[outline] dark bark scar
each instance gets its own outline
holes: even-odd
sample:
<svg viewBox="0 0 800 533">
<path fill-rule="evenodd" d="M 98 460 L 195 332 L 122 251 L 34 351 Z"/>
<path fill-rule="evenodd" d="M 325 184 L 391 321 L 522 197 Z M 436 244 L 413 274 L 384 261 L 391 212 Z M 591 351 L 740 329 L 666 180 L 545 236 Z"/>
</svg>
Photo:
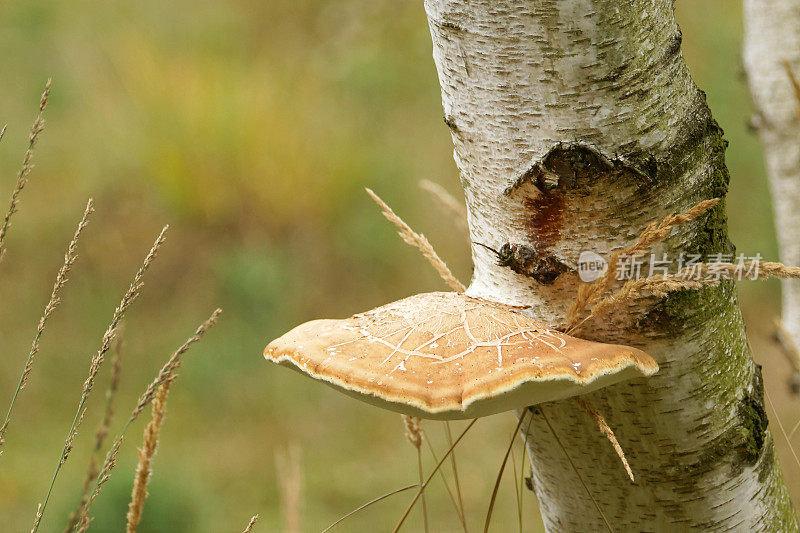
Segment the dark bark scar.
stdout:
<svg viewBox="0 0 800 533">
<path fill-rule="evenodd" d="M 551 284 L 561 274 L 570 269 L 550 251 L 561 237 L 564 210 L 571 197 L 582 197 L 591 195 L 591 186 L 601 180 L 622 177 L 634 178 L 638 181 L 650 181 L 649 175 L 636 165 L 618 156 L 608 157 L 597 149 L 584 143 L 562 143 L 553 146 L 540 161 L 533 163 L 526 171 L 504 190 L 503 194 L 510 197 L 517 195 L 525 209 L 519 224 L 527 233 L 527 244 L 505 243 L 498 252 L 499 263 L 510 268 L 515 272 L 530 277 L 543 284 Z"/>
<path fill-rule="evenodd" d="M 560 142 L 554 145 L 541 160 L 536 162 L 504 190 L 505 196 L 511 196 L 525 184 L 533 185 L 539 192 L 553 191 L 579 193 L 592 183 L 604 178 L 625 175 L 639 178 L 647 182 L 651 182 L 652 169 L 643 169 L 633 162 L 621 156 L 609 156 L 592 146 L 581 142 L 573 143 Z"/>
</svg>

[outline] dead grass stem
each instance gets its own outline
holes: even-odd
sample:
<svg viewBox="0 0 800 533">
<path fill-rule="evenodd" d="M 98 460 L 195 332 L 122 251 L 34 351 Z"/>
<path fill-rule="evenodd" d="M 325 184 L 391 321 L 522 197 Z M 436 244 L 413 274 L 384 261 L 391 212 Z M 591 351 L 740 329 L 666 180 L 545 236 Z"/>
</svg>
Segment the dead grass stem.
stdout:
<svg viewBox="0 0 800 533">
<path fill-rule="evenodd" d="M 603 416 L 583 399 L 576 397 L 575 400 L 582 409 L 585 410 L 596 423 L 599 429 L 606 437 L 610 442 L 623 465 L 626 472 L 631 481 L 635 482 L 634 475 L 627 460 L 623 450 L 615 435 Z"/>
<path fill-rule="evenodd" d="M 522 449 L 522 454 L 520 470 L 521 472 L 520 481 L 518 490 L 519 496 L 518 498 L 520 503 L 519 508 L 518 524 L 520 533 L 523 531 L 523 523 L 524 489 L 526 484 L 525 469 L 525 460 L 528 454 L 527 444 L 531 426 L 533 421 L 533 414 L 529 408 L 521 412 L 520 416 L 524 416 L 526 411 L 530 412 L 528 424 L 524 433 Z M 531 481 L 533 474 L 531 468 Z"/>
<path fill-rule="evenodd" d="M 465 512 L 460 481 L 458 471 L 455 450 L 451 455 L 451 463 L 458 501 L 459 512 L 465 532 L 467 533 L 467 529 Z M 448 446 L 452 447 L 453 445 L 452 435 L 450 425 L 448 421 L 444 421 L 443 423 L 447 440 Z"/>
<path fill-rule="evenodd" d="M 417 417 L 402 414 L 401 417 L 405 426 L 406 432 L 405 434 L 409 441 L 415 448 L 420 449 L 423 439 L 420 422 L 422 421 Z"/>
<path fill-rule="evenodd" d="M 114 339 L 121 321 L 128 309 L 137 298 L 143 285 L 143 276 L 154 260 L 165 239 L 165 234 L 168 226 L 165 226 L 160 233 L 115 311 L 108 327 L 103 336 L 100 347 L 96 355 L 91 360 L 89 374 L 83 385 L 80 397 L 71 426 L 68 433 L 46 495 L 42 503 L 41 512 L 36 518 L 32 528 L 32 533 L 37 532 L 42 516 L 45 511 L 58 475 L 62 467 L 67 460 L 86 411 L 86 404 L 95 382 L 96 377 L 102 365 Z"/>
<path fill-rule="evenodd" d="M 415 447 L 417 455 L 417 462 L 419 483 L 422 484 L 424 478 L 421 446 L 423 439 L 420 423 L 420 418 L 406 415 L 401 415 L 406 428 L 406 436 L 411 444 Z M 429 531 L 427 505 L 425 497 L 423 493 L 422 498 L 422 506 L 424 529 L 426 533 Z"/>
<path fill-rule="evenodd" d="M 561 450 L 562 450 L 575 473 L 590 499 L 593 503 L 608 531 L 613 532 L 614 531 L 610 523 L 603 512 L 599 504 L 591 492 L 588 486 L 584 480 L 564 445 L 558 436 L 548 418 L 544 412 L 542 406 L 539 406 L 539 412 L 549 429 Z"/>
<path fill-rule="evenodd" d="M 106 391 L 106 404 L 103 418 L 98 425 L 95 436 L 93 449 L 83 484 L 81 497 L 77 507 L 69 516 L 63 533 L 70 533 L 76 527 L 78 519 L 89 499 L 89 492 L 98 475 L 99 454 L 108 435 L 114 414 L 114 399 L 118 390 L 121 377 L 122 359 L 122 324 L 118 329 L 114 344 L 114 355 L 111 361 L 112 367 L 110 382 Z"/>
<path fill-rule="evenodd" d="M 466 290 L 465 286 L 455 277 L 424 235 L 415 232 L 379 197 L 370 189 L 366 187 L 366 191 L 382 210 L 382 214 L 398 228 L 398 232 L 404 242 L 418 249 L 452 290 L 462 293 Z M 431 192 L 440 204 L 448 210 L 455 210 L 457 219 L 461 219 L 466 225 L 466 212 L 460 213 L 460 204 L 442 188 L 435 183 L 424 180 L 419 183 L 422 188 Z M 419 419 L 403 415 L 403 420 L 406 426 L 406 435 L 417 449 L 418 459 L 418 468 L 421 485 L 423 476 L 422 465 L 421 448 L 422 436 L 419 430 Z M 428 531 L 428 525 L 427 506 L 424 494 L 421 495 L 425 531 Z M 461 502 L 461 493 L 456 470 L 454 470 L 459 496 Z M 463 502 L 460 515 L 463 524 Z M 453 454 L 453 463 L 455 466 L 455 459 Z"/>
<path fill-rule="evenodd" d="M 411 444 L 415 447 L 417 454 L 418 477 L 420 485 L 423 483 L 424 475 L 421 448 L 423 437 L 420 422 L 420 418 L 407 415 L 401 415 L 403 421 L 406 429 L 406 436 Z M 429 531 L 427 507 L 425 496 L 423 494 L 421 499 L 423 516 L 424 529 L 426 533 Z"/>
<path fill-rule="evenodd" d="M 792 444 L 789 436 L 786 432 L 782 423 L 778 412 L 774 405 L 768 392 L 765 389 L 765 397 L 775 417 L 775 421 L 779 428 L 780 432 L 786 441 L 794 459 L 795 464 L 800 468 L 800 459 L 796 453 Z"/>
<path fill-rule="evenodd" d="M 455 277 L 424 235 L 415 232 L 379 197 L 370 189 L 366 188 L 367 192 L 374 201 L 381 207 L 383 215 L 398 228 L 398 232 L 404 242 L 417 248 L 433 267 L 444 281 L 455 291 L 461 293 L 465 291 L 464 285 Z"/>
<path fill-rule="evenodd" d="M 43 115 L 47 106 L 52 80 L 48 79 L 45 85 L 45 89 L 40 98 L 39 111 L 29 133 L 28 142 L 28 147 L 25 153 L 21 167 L 17 175 L 16 183 L 11 196 L 8 209 L 0 226 L 0 262 L 3 258 L 5 253 L 4 241 L 8 230 L 11 224 L 11 220 L 14 214 L 18 211 L 19 197 L 27 183 L 29 174 L 33 168 L 32 162 L 34 149 L 37 143 L 39 136 L 44 129 L 45 123 Z M 0 135 L 0 140 L 6 129 L 5 125 Z"/>
<path fill-rule="evenodd" d="M 90 496 L 79 517 L 77 525 L 78 531 L 82 533 L 87 530 L 91 522 L 88 516 L 94 502 L 99 495 L 104 485 L 110 478 L 113 469 L 116 465 L 117 457 L 126 433 L 128 429 L 155 397 L 158 390 L 166 383 L 171 382 L 177 377 L 175 373 L 181 364 L 183 356 L 193 344 L 199 341 L 209 329 L 215 325 L 221 313 L 221 309 L 216 309 L 209 318 L 198 327 L 193 336 L 186 340 L 170 357 L 150 384 L 141 395 L 129 418 L 115 439 L 106 455 L 103 465 L 99 472 Z"/>
<path fill-rule="evenodd" d="M 443 469 L 440 469 L 439 474 L 447 493 L 461 524 L 465 531 L 467 527 L 463 515 L 460 511 L 459 505 L 448 482 Z M 439 463 L 439 459 L 434 449 L 429 438 L 424 430 L 422 430 L 423 440 L 427 445 L 429 451 L 435 463 Z M 451 454 L 452 459 L 453 454 Z"/>
<path fill-rule="evenodd" d="M 363 505 L 357 508 L 338 519 L 321 532 L 326 533 L 332 529 L 341 522 L 362 510 L 391 496 L 419 486 L 418 484 L 412 484 L 395 490 L 391 491 L 371 500 Z"/>
<path fill-rule="evenodd" d="M 567 314 L 568 328 L 572 328 L 579 322 L 584 311 L 595 303 L 614 283 L 618 264 L 621 257 L 641 254 L 647 251 L 655 244 L 665 239 L 675 227 L 682 226 L 695 219 L 713 207 L 719 202 L 720 198 L 712 198 L 699 203 L 683 213 L 670 215 L 661 221 L 649 224 L 638 237 L 635 242 L 612 254 L 605 274 L 597 280 L 589 284 L 582 285 Z"/>
<path fill-rule="evenodd" d="M 649 295 L 664 297 L 671 291 L 690 289 L 698 289 L 704 286 L 715 285 L 720 282 L 714 279 L 687 280 L 679 274 L 660 274 L 651 278 L 644 278 L 627 281 L 619 290 L 610 295 L 599 298 L 590 310 L 588 315 L 565 330 L 567 334 L 572 334 L 578 330 L 588 321 L 605 317 L 613 311 L 621 308 L 633 300 Z"/>
<path fill-rule="evenodd" d="M 145 501 L 148 495 L 147 490 L 148 484 L 152 471 L 152 461 L 157 452 L 159 435 L 166 415 L 166 405 L 171 381 L 166 381 L 159 388 L 152 402 L 151 411 L 151 419 L 144 430 L 142 447 L 138 450 L 139 460 L 136 468 L 132 493 L 127 516 L 126 533 L 135 533 L 137 527 L 140 522 Z"/>
<path fill-rule="evenodd" d="M 516 457 L 515 451 L 512 446 L 511 453 L 511 460 L 513 475 L 513 485 L 514 495 L 519 525 L 519 529 L 520 533 L 522 533 L 522 515 L 520 494 L 518 493 L 516 488 L 518 485 L 520 478 L 520 473 L 517 468 Z M 523 462 L 524 460 L 524 454 L 523 456 Z"/>
<path fill-rule="evenodd" d="M 407 507 L 403 515 L 394 528 L 392 533 L 397 533 L 400 529 L 407 518 L 416 502 L 422 495 L 424 491 L 432 479 L 441 467 L 444 462 L 467 433 L 474 425 L 479 420 L 476 418 L 471 421 L 450 447 L 425 480 L 419 487 L 419 489 L 412 500 Z"/>
<path fill-rule="evenodd" d="M 777 319 L 774 321 L 775 331 L 775 339 L 781 351 L 784 355 L 791 366 L 795 373 L 800 373 L 800 353 L 797 348 L 790 335 L 783 324 L 782 320 Z"/>
<path fill-rule="evenodd" d="M 610 295 L 598 298 L 587 316 L 567 329 L 566 333 L 573 333 L 582 327 L 588 320 L 601 318 L 622 307 L 631 301 L 650 295 L 665 297 L 669 292 L 688 289 L 694 290 L 719 284 L 721 280 L 742 278 L 742 272 L 756 272 L 759 279 L 777 278 L 782 279 L 800 279 L 800 267 L 791 267 L 778 262 L 768 262 L 757 260 L 751 260 L 738 263 L 721 262 L 717 263 L 698 263 L 673 274 L 661 274 L 648 278 L 629 280 L 617 291 Z"/>
<path fill-rule="evenodd" d="M 247 526 L 243 532 L 244 533 L 250 533 L 252 530 L 259 517 L 258 513 L 252 517 L 251 518 Z"/>
<path fill-rule="evenodd" d="M 419 182 L 420 188 L 429 193 L 439 207 L 453 219 L 460 228 L 468 230 L 467 213 L 465 206 L 455 198 L 443 187 L 437 183 L 424 179 Z"/>
<path fill-rule="evenodd" d="M 41 317 L 25 364 L 21 373 L 19 381 L 11 400 L 7 413 L 0 431 L 0 447 L 2 447 L 7 429 L 19 394 L 25 387 L 30 376 L 35 358 L 39 351 L 41 338 L 48 320 L 60 303 L 60 293 L 67 281 L 67 277 L 76 259 L 77 244 L 84 229 L 88 223 L 89 217 L 93 211 L 93 200 L 89 198 L 82 217 L 68 246 L 63 263 L 57 274 L 49 300 L 45 307 Z"/>
<path fill-rule="evenodd" d="M 484 533 L 488 533 L 489 528 L 494 507 L 505 467 L 508 461 L 509 456 L 511 452 L 518 433 L 526 416 L 520 416 L 517 424 L 512 434 L 511 440 L 508 446 L 497 475 L 496 480 L 490 500 L 484 527 Z M 528 412 L 527 408 L 525 411 Z"/>
<path fill-rule="evenodd" d="M 795 97 L 798 105 L 795 108 L 797 118 L 800 119 L 800 83 L 792 70 L 791 66 L 787 60 L 783 60 L 782 62 L 785 70 L 792 85 Z"/>
<path fill-rule="evenodd" d="M 275 458 L 284 522 L 284 532 L 289 533 L 298 533 L 302 530 L 301 523 L 302 474 L 301 457 L 301 450 L 298 445 L 293 444 L 284 452 L 276 452 Z"/>
</svg>

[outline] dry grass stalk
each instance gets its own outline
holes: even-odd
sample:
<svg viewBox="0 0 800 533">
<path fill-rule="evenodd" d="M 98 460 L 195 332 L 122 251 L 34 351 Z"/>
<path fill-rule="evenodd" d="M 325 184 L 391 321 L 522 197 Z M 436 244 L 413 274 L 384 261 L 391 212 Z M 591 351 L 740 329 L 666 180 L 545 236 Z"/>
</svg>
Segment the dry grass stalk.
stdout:
<svg viewBox="0 0 800 533">
<path fill-rule="evenodd" d="M 768 404 L 771 408 L 780 431 L 786 441 L 791 452 L 793 456 L 795 462 L 800 468 L 800 459 L 797 454 L 791 441 L 790 436 L 786 432 L 784 427 L 780 419 L 780 416 L 772 401 L 768 391 L 766 390 L 763 392 Z"/>
<path fill-rule="evenodd" d="M 32 161 L 34 148 L 45 125 L 43 114 L 47 106 L 51 85 L 51 79 L 48 79 L 40 99 L 39 112 L 29 132 L 28 147 L 25 153 L 21 167 L 17 175 L 16 183 L 11 196 L 8 209 L 0 226 L 0 262 L 5 254 L 4 242 L 5 237 L 11 223 L 11 219 L 18 209 L 19 197 L 27 183 L 27 179 L 33 167 Z M 1 139 L 6 129 L 4 125 L 0 138 Z"/>
<path fill-rule="evenodd" d="M 588 321 L 606 316 L 613 311 L 619 309 L 634 300 L 650 295 L 665 297 L 669 292 L 687 289 L 699 289 L 706 286 L 719 284 L 719 280 L 714 279 L 687 280 L 680 274 L 671 274 L 665 275 L 661 274 L 650 278 L 635 279 L 628 281 L 617 291 L 610 295 L 599 298 L 590 310 L 588 315 L 575 324 L 566 329 L 567 333 L 572 334 L 579 329 Z"/>
<path fill-rule="evenodd" d="M 183 354 L 187 352 L 191 345 L 199 341 L 208 330 L 215 325 L 222 312 L 222 309 L 216 309 L 209 318 L 202 324 L 198 328 L 193 336 L 188 339 L 179 349 L 175 351 L 169 359 L 163 366 L 158 375 L 142 395 L 139 400 L 137 407 L 132 416 L 134 419 L 147 407 L 154 397 L 156 393 L 162 385 L 174 379 L 174 375 L 181 365 Z"/>
<path fill-rule="evenodd" d="M 436 474 L 455 448 L 479 419 L 477 418 L 471 420 L 471 421 L 453 443 L 425 480 L 424 482 L 420 484 L 419 489 L 407 507 L 403 515 L 394 528 L 392 533 L 397 533 L 400 529 L 407 518 L 416 502 L 422 495 L 432 479 Z"/>
<path fill-rule="evenodd" d="M 117 457 L 127 430 L 155 397 L 156 392 L 166 383 L 171 383 L 176 377 L 175 372 L 180 366 L 182 357 L 194 343 L 200 340 L 207 331 L 215 325 L 221 313 L 221 309 L 216 309 L 209 318 L 199 326 L 193 336 L 174 352 L 163 366 L 156 377 L 146 389 L 140 397 L 137 404 L 123 428 L 117 436 L 107 454 L 87 503 L 83 508 L 78 520 L 77 528 L 79 532 L 84 532 L 89 527 L 91 520 L 87 517 L 94 502 L 101 491 L 104 484 L 110 479 L 111 473 L 116 464 Z"/>
<path fill-rule="evenodd" d="M 468 230 L 467 218 L 467 214 L 465 206 L 455 198 L 440 185 L 429 180 L 421 180 L 418 185 L 425 191 L 429 193 L 442 210 L 450 215 L 462 229 Z"/>
<path fill-rule="evenodd" d="M 531 477 L 525 476 L 525 472 L 526 458 L 528 458 L 527 447 L 530 434 L 530 430 L 533 420 L 533 413 L 532 409 L 528 409 L 530 416 L 526 429 L 524 433 L 521 456 L 520 475 L 518 494 L 518 499 L 520 503 L 519 510 L 519 515 L 518 519 L 520 532 L 523 528 L 523 523 L 524 491 L 527 485 L 532 492 L 534 490 L 532 484 L 533 476 L 532 465 L 529 471 Z"/>
<path fill-rule="evenodd" d="M 514 430 L 507 450 L 500 467 L 498 473 L 491 497 L 484 526 L 484 533 L 488 533 L 492 515 L 497 496 L 504 471 L 506 465 L 513 448 L 513 445 L 520 430 L 525 417 L 525 413 L 530 413 L 529 416 L 533 415 L 527 407 L 523 412 L 522 416 L 520 416 L 517 424 Z"/>
<path fill-rule="evenodd" d="M 604 276 L 589 284 L 582 285 L 567 314 L 568 327 L 574 327 L 578 322 L 583 312 L 597 301 L 614 284 L 619 259 L 624 256 L 631 256 L 641 254 L 648 250 L 655 244 L 665 239 L 675 227 L 682 226 L 695 219 L 713 207 L 719 202 L 719 197 L 700 202 L 682 214 L 670 215 L 661 221 L 649 224 L 638 237 L 635 242 L 621 250 L 613 253 L 608 263 L 608 268 Z"/>
<path fill-rule="evenodd" d="M 553 436 L 557 444 L 565 455 L 572 468 L 593 504 L 598 512 L 608 531 L 613 533 L 613 528 L 605 515 L 596 499 L 591 492 L 588 486 L 581 475 L 580 472 L 569 454 L 566 448 L 558 436 L 549 419 L 544 412 L 543 406 L 539 406 L 538 410 Z"/>
<path fill-rule="evenodd" d="M 103 485 L 110 479 L 111 472 L 116 465 L 119 450 L 123 440 L 120 438 L 113 443 L 111 448 L 107 454 L 95 484 L 95 486 L 88 501 L 84 507 L 81 514 L 78 518 L 78 522 L 73 530 L 77 530 L 80 533 L 85 533 L 90 525 L 93 519 L 88 517 L 88 513 L 96 498 L 99 494 Z"/>
<path fill-rule="evenodd" d="M 774 323 L 775 329 L 775 339 L 790 364 L 795 372 L 796 373 L 800 373 L 800 353 L 792 340 L 790 335 L 783 325 L 782 321 L 776 319 Z"/>
<path fill-rule="evenodd" d="M 443 280 L 455 291 L 461 293 L 467 289 L 455 277 L 424 236 L 415 232 L 379 197 L 371 189 L 366 188 L 367 192 L 376 203 L 381 207 L 383 215 L 399 229 L 399 234 L 404 242 L 417 248 L 434 268 Z M 431 194 L 444 209 L 451 212 L 459 223 L 466 227 L 466 212 L 460 204 L 439 185 L 427 180 L 422 180 L 419 185 Z M 423 473 L 421 451 L 421 446 L 423 438 L 419 418 L 402 415 L 407 437 L 417 450 L 418 464 L 418 471 L 421 485 L 423 482 Z M 427 506 L 424 494 L 421 493 L 425 531 L 428 531 Z M 464 518 L 460 515 L 462 522 Z"/>
<path fill-rule="evenodd" d="M 467 532 L 466 520 L 463 500 L 458 471 L 455 450 L 451 455 L 451 463 L 456 491 L 458 498 L 458 505 L 459 513 L 465 532 Z M 443 423 L 447 439 L 448 445 L 452 447 L 453 443 L 451 429 L 448 421 L 444 421 Z"/>
<path fill-rule="evenodd" d="M 419 486 L 418 484 L 412 484 L 386 493 L 364 504 L 343 516 L 334 522 L 320 533 L 326 533 L 345 520 L 362 510 L 391 496 Z"/>
<path fill-rule="evenodd" d="M 785 279 L 800 279 L 800 267 L 788 266 L 782 263 L 757 260 L 751 260 L 738 263 L 721 262 L 705 263 L 700 263 L 681 269 L 677 274 L 666 276 L 671 279 L 681 279 L 689 281 L 694 281 L 690 278 L 702 278 L 695 281 L 704 281 L 708 279 L 716 281 L 728 279 L 742 279 L 745 272 L 750 272 L 755 277 L 751 279 L 766 279 L 770 278 Z"/>
<path fill-rule="evenodd" d="M 379 197 L 370 189 L 366 188 L 367 194 L 381 207 L 383 215 L 398 228 L 398 232 L 403 241 L 419 250 L 450 288 L 457 292 L 462 293 L 466 290 L 465 286 L 454 276 L 445 263 L 439 256 L 424 235 L 415 232 Z M 403 420 L 406 427 L 406 435 L 409 440 L 417 449 L 418 461 L 418 468 L 421 484 L 423 475 L 421 452 L 422 435 L 420 429 L 418 418 L 403 415 Z M 440 200 L 448 198 L 451 206 L 458 206 L 457 202 L 439 186 L 427 181 L 436 190 L 444 195 L 439 198 Z M 424 494 L 421 494 L 425 530 L 428 531 L 427 508 Z M 425 180 L 420 184 L 425 188 Z M 465 213 L 462 218 L 466 220 Z M 436 191 L 433 196 L 437 196 Z"/>
<path fill-rule="evenodd" d="M 756 260 L 737 263 L 720 262 L 716 263 L 699 263 L 686 267 L 674 274 L 661 275 L 627 281 L 622 288 L 611 295 L 598 299 L 586 317 L 566 330 L 569 334 L 580 328 L 586 321 L 604 316 L 633 300 L 650 295 L 665 297 L 669 292 L 687 289 L 697 290 L 705 286 L 716 285 L 722 280 L 740 278 L 743 272 L 756 272 L 759 279 L 775 278 L 782 279 L 800 279 L 800 267 L 791 267 L 778 262 L 768 262 Z"/>
<path fill-rule="evenodd" d="M 275 457 L 284 521 L 284 532 L 289 533 L 299 533 L 301 529 L 301 514 L 300 510 L 302 487 L 301 458 L 301 451 L 298 445 L 291 445 L 285 453 L 276 452 Z"/>
<path fill-rule="evenodd" d="M 371 189 L 366 188 L 367 194 L 381 207 L 383 215 L 399 229 L 399 234 L 404 242 L 417 248 L 434 268 L 443 280 L 456 292 L 463 293 L 466 289 L 462 283 L 455 277 L 424 235 L 415 233 L 380 197 L 378 197 Z M 457 220 L 466 228 L 466 213 L 457 201 L 440 186 L 427 180 L 421 180 L 420 186 L 432 194 L 444 209 L 452 212 Z M 421 485 L 423 484 L 423 472 L 421 448 L 422 436 L 419 418 L 402 415 L 403 421 L 406 427 L 406 436 L 415 447 L 417 451 L 419 480 Z M 420 492 L 425 532 L 428 530 L 427 506 L 424 493 Z M 460 515 L 462 522 L 464 517 Z"/>
<path fill-rule="evenodd" d="M 726 275 L 733 276 L 737 274 L 739 270 L 743 268 L 747 271 L 751 269 L 757 264 L 759 272 L 759 278 L 800 279 L 800 267 L 794 267 L 785 265 L 779 262 L 747 261 L 743 265 L 727 263 L 721 263 L 701 264 L 705 274 L 708 274 L 710 268 L 718 272 L 721 267 Z"/>
<path fill-rule="evenodd" d="M 159 388 L 152 402 L 152 409 L 151 419 L 144 431 L 142 447 L 138 449 L 139 461 L 136 468 L 131 498 L 127 515 L 126 533 L 135 533 L 137 527 L 140 522 L 145 501 L 147 497 L 147 487 L 152 471 L 152 461 L 157 451 L 159 434 L 165 417 L 168 394 L 171 381 L 166 381 Z"/>
<path fill-rule="evenodd" d="M 411 443 L 418 449 L 421 447 L 423 437 L 420 424 L 421 420 L 417 417 L 406 415 L 401 415 L 403 421 L 406 429 L 406 436 Z"/>
<path fill-rule="evenodd" d="M 522 516 L 521 493 L 516 490 L 519 483 L 521 471 L 518 471 L 516 460 L 516 452 L 512 447 L 511 452 L 511 461 L 513 473 L 514 489 L 514 497 L 517 510 L 517 514 L 519 527 L 519 530 L 522 531 Z M 524 450 L 522 453 L 522 459 L 524 463 Z"/>
<path fill-rule="evenodd" d="M 797 117 L 800 118 L 800 83 L 792 70 L 791 66 L 787 60 L 783 60 L 782 62 L 793 88 L 794 92 L 798 105 L 795 109 L 796 109 Z"/>
<path fill-rule="evenodd" d="M 58 273 L 48 302 L 45 307 L 41 317 L 24 367 L 17 386 L 13 395 L 3 424 L 0 428 L 0 448 L 3 444 L 5 435 L 14 409 L 16 400 L 20 392 L 27 384 L 35 359 L 40 347 L 40 340 L 48 320 L 60 303 L 60 292 L 67 281 L 67 277 L 76 259 L 77 245 L 82 232 L 88 223 L 89 217 L 93 211 L 93 200 L 89 198 L 84 212 L 66 252 L 63 264 Z"/>
<path fill-rule="evenodd" d="M 118 333 L 118 329 L 122 318 L 127 310 L 138 297 L 143 284 L 142 279 L 144 274 L 149 268 L 165 240 L 165 236 L 168 226 L 165 225 L 136 274 L 132 283 L 116 309 L 113 318 L 104 335 L 98 353 L 92 358 L 89 375 L 84 384 L 78 411 L 77 423 L 67 441 L 68 447 L 67 454 L 77 433 L 78 428 L 85 414 L 86 407 L 85 403 L 93 387 L 96 376 L 105 359 L 105 356 Z"/>
<path fill-rule="evenodd" d="M 120 325 L 114 344 L 114 355 L 111 362 L 112 368 L 110 381 L 106 393 L 106 404 L 103 418 L 99 424 L 95 434 L 94 445 L 82 489 L 81 499 L 76 509 L 69 516 L 63 533 L 70 533 L 76 527 L 78 519 L 89 498 L 89 492 L 99 473 L 98 466 L 98 455 L 109 432 L 114 413 L 114 399 L 118 390 L 121 377 L 122 349 L 122 329 Z"/>
<path fill-rule="evenodd" d="M 406 436 L 411 444 L 415 447 L 417 452 L 418 474 L 420 486 L 423 482 L 424 477 L 422 460 L 421 447 L 423 437 L 420 422 L 420 418 L 407 415 L 401 415 L 403 421 L 406 429 Z M 421 497 L 424 527 L 426 533 L 429 529 L 428 524 L 427 506 L 424 493 Z"/>
<path fill-rule="evenodd" d="M 37 524 L 40 522 L 42 515 L 42 505 L 41 503 L 37 505 L 37 508 L 35 520 L 35 524 Z M 35 529 L 32 529 L 31 533 L 34 533 Z"/>
<path fill-rule="evenodd" d="M 258 513 L 250 519 L 249 523 L 243 532 L 244 533 L 250 533 L 252 530 L 259 517 Z"/>
<path fill-rule="evenodd" d="M 596 422 L 600 430 L 610 442 L 621 461 L 630 480 L 635 483 L 634 475 L 630 467 L 623 450 L 610 427 L 602 415 L 595 409 L 588 404 L 585 400 L 576 397 L 575 400 L 581 408 L 583 408 Z"/>
<path fill-rule="evenodd" d="M 427 239 L 422 235 L 415 232 L 398 216 L 393 211 L 389 206 L 370 189 L 366 188 L 367 192 L 376 203 L 381 207 L 383 215 L 398 228 L 398 232 L 404 242 L 417 248 L 434 268 L 443 280 L 455 291 L 460 293 L 465 291 L 465 287 L 451 272 L 444 261 L 437 254 Z"/>
<path fill-rule="evenodd" d="M 466 533 L 467 529 L 462 510 L 463 504 L 462 502 L 460 506 L 453 493 L 447 480 L 444 470 L 440 470 L 439 473 L 444 486 L 453 506 L 459 520 Z M 421 429 L 423 440 L 427 445 L 434 462 L 438 463 L 439 459 L 425 431 Z M 457 475 L 453 474 L 456 479 L 458 479 Z M 455 455 L 451 454 L 451 460 Z M 459 499 L 460 497 L 460 488 L 459 490 Z M 452 445 L 451 441 L 448 445 Z"/>
<path fill-rule="evenodd" d="M 7 128 L 7 124 L 6 123 L 0 131 L 0 140 L 1 142 L 5 134 Z"/>
<path fill-rule="evenodd" d="M 72 430 L 67 440 L 66 453 L 62 459 L 62 462 L 66 460 L 73 441 L 77 433 L 78 428 L 85 414 L 87 399 L 93 388 L 96 377 L 114 340 L 117 335 L 121 320 L 128 309 L 138 297 L 143 284 L 142 279 L 144 274 L 149 268 L 156 256 L 158 251 L 165 241 L 165 233 L 169 226 L 165 226 L 157 238 L 125 294 L 121 300 L 120 304 L 115 310 L 112 320 L 103 336 L 98 352 L 91 360 L 89 375 L 84 384 L 76 416 L 77 424 L 73 426 Z"/>
<path fill-rule="evenodd" d="M 110 324 L 103 336 L 100 347 L 96 355 L 91 359 L 89 374 L 84 383 L 74 417 L 46 496 L 42 505 L 42 514 L 44 513 L 55 483 L 62 466 L 67 460 L 71 451 L 80 426 L 85 416 L 87 400 L 93 388 L 96 377 L 117 334 L 120 323 L 127 310 L 137 298 L 143 285 L 142 279 L 145 273 L 149 268 L 165 240 L 165 233 L 169 226 L 165 226 L 160 233 L 115 311 Z M 37 531 L 40 519 L 36 519 L 32 532 Z"/>
</svg>

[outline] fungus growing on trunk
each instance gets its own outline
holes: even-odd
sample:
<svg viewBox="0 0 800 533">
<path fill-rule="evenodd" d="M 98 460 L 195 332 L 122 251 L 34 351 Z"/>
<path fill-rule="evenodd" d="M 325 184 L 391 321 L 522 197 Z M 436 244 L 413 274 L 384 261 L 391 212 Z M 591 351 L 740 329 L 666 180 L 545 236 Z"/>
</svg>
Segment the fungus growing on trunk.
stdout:
<svg viewBox="0 0 800 533">
<path fill-rule="evenodd" d="M 520 309 L 457 293 L 438 292 L 418 294 L 343 320 L 316 320 L 300 325 L 268 345 L 264 351 L 266 359 L 294 369 L 368 403 L 409 415 L 432 419 L 461 419 L 478 417 L 579 395 L 631 378 L 650 376 L 658 370 L 658 364 L 649 356 L 636 348 L 588 341 L 566 335 L 521 313 Z"/>
</svg>

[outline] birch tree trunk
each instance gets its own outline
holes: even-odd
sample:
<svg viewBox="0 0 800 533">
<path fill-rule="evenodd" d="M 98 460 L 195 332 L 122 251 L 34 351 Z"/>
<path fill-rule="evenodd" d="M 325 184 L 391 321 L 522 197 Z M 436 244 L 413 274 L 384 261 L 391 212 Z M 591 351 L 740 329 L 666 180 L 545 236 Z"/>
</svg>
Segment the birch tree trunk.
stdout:
<svg viewBox="0 0 800 533">
<path fill-rule="evenodd" d="M 744 0 L 745 35 L 744 58 L 751 92 L 756 110 L 754 121 L 764 148 L 767 172 L 773 199 L 774 213 L 781 259 L 785 264 L 800 265 L 800 118 L 797 98 L 786 68 L 787 64 L 795 73 L 800 73 L 800 3 L 796 0 Z M 800 280 L 785 280 L 783 284 L 783 302 L 782 309 L 783 325 L 795 346 L 800 348 Z"/>
<path fill-rule="evenodd" d="M 497 258 L 482 246 L 473 246 L 474 274 L 468 294 L 517 305 L 530 305 L 529 314 L 560 327 L 579 284 L 575 263 L 581 250 L 593 250 L 605 256 L 633 240 L 646 224 L 711 197 L 725 195 L 728 181 L 722 132 L 708 110 L 704 94 L 694 85 L 681 54 L 681 33 L 674 20 L 672 0 L 425 0 L 442 96 L 445 122 L 450 128 L 467 203 L 471 240 L 499 249 L 505 243 L 536 253 L 536 272 L 527 277 L 497 263 Z M 662 370 L 652 379 L 624 383 L 584 397 L 605 416 L 621 442 L 637 478 L 631 484 L 612 449 L 592 421 L 572 400 L 548 404 L 535 411 L 526 442 L 533 462 L 533 482 L 547 531 L 604 531 L 602 519 L 542 416 L 544 412 L 601 509 L 616 531 L 742 530 L 747 531 L 797 531 L 797 523 L 777 462 L 765 412 L 760 369 L 753 363 L 732 283 L 699 291 L 674 293 L 669 299 L 644 301 L 581 333 L 584 338 L 639 346 L 659 361 Z M 698 254 L 731 253 L 722 201 L 711 213 L 677 232 L 655 251 L 677 258 L 679 252 Z"/>
</svg>

